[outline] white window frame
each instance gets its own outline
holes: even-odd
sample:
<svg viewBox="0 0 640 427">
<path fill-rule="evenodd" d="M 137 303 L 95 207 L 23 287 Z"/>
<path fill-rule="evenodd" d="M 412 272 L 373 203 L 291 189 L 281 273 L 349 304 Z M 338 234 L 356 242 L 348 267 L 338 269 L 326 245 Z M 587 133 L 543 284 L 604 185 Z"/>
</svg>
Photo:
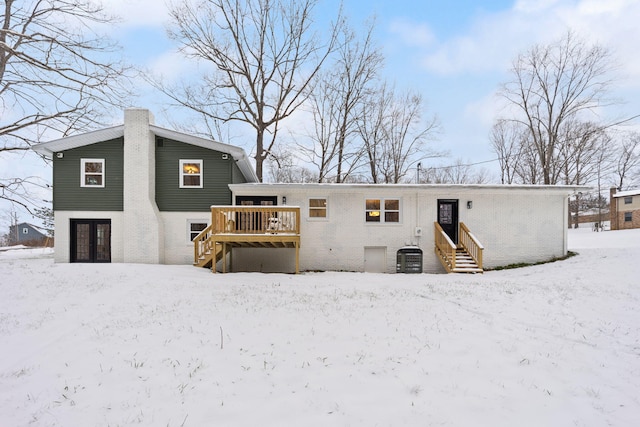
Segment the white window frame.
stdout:
<svg viewBox="0 0 640 427">
<path fill-rule="evenodd" d="M 106 168 L 106 164 L 105 159 L 87 159 L 83 158 L 81 161 L 81 172 L 80 183 L 81 187 L 90 188 L 105 188 L 106 174 L 105 170 Z M 102 163 L 102 171 L 99 173 L 86 173 L 86 163 Z M 101 176 L 101 184 L 87 184 L 86 179 L 87 175 L 92 176 Z"/>
<path fill-rule="evenodd" d="M 365 212 L 365 216 L 364 218 L 365 224 L 401 224 L 402 220 L 402 199 L 398 197 L 390 197 L 386 198 L 376 197 L 366 197 L 364 201 Z M 380 221 L 367 221 L 367 213 L 370 212 L 378 211 L 374 209 L 367 209 L 367 200 L 378 200 L 380 203 L 380 208 L 379 210 L 380 216 Z M 392 200 L 398 202 L 398 210 L 387 210 L 385 206 L 387 201 L 391 201 Z M 386 212 L 398 212 L 398 221 L 386 221 Z"/>
<path fill-rule="evenodd" d="M 186 238 L 188 243 L 192 243 L 194 238 L 202 231 L 195 231 L 191 228 L 193 224 L 206 224 L 205 228 L 209 226 L 209 222 L 205 219 L 187 219 L 186 234 Z M 192 239 L 192 233 L 196 233 L 193 237 Z"/>
<path fill-rule="evenodd" d="M 27 227 L 23 227 L 22 232 L 22 234 L 27 234 L 29 233 L 29 229 Z"/>
<path fill-rule="evenodd" d="M 179 188 L 203 188 L 203 176 L 204 178 L 203 169 L 203 159 L 179 159 Z M 184 165 L 189 163 L 195 163 L 199 164 L 199 173 L 193 175 L 197 175 L 200 179 L 199 180 L 199 185 L 184 185 L 184 177 L 191 174 L 184 174 Z"/>
<path fill-rule="evenodd" d="M 633 197 L 631 196 L 625 196 L 624 199 L 624 204 L 632 204 L 633 202 Z"/>
<path fill-rule="evenodd" d="M 328 197 L 309 197 L 307 202 L 308 208 L 308 219 L 315 221 L 324 221 L 328 220 L 329 216 L 328 205 Z M 325 200 L 325 207 L 311 207 L 311 200 Z M 324 216 L 312 216 L 311 213 L 312 209 L 314 211 L 320 211 L 324 210 L 325 214 Z"/>
</svg>

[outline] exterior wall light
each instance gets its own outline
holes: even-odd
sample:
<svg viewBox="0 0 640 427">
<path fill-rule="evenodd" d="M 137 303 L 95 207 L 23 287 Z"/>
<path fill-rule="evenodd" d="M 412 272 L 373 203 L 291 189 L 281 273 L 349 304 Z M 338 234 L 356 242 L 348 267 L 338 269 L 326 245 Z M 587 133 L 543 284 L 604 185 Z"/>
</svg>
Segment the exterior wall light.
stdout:
<svg viewBox="0 0 640 427">
<path fill-rule="evenodd" d="M 467 201 L 467 209 L 472 209 L 473 206 L 473 202 L 471 201 Z"/>
</svg>

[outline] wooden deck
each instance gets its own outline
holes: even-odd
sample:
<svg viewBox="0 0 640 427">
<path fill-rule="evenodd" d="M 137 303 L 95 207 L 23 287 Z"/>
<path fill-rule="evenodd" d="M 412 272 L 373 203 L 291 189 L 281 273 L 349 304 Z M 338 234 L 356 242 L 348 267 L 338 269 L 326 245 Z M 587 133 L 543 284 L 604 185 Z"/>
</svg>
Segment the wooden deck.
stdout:
<svg viewBox="0 0 640 427">
<path fill-rule="evenodd" d="M 222 273 L 226 272 L 227 264 L 227 255 L 231 255 L 232 249 L 245 247 L 256 248 L 295 248 L 295 272 L 299 274 L 300 220 L 300 208 L 287 206 L 211 206 L 211 224 L 194 239 L 194 265 L 211 268 L 215 273 L 217 261 L 222 260 Z"/>
</svg>

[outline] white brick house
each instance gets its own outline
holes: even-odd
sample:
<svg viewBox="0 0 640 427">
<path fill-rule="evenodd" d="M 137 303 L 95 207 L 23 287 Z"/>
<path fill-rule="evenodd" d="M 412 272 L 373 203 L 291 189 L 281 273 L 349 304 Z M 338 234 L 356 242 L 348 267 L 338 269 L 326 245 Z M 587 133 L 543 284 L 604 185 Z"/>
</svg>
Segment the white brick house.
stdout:
<svg viewBox="0 0 640 427">
<path fill-rule="evenodd" d="M 434 251 L 434 222 L 438 222 L 441 203 L 454 206 L 455 222 L 465 224 L 484 247 L 484 266 L 489 268 L 516 263 L 530 263 L 562 257 L 567 254 L 568 196 L 582 188 L 559 186 L 490 185 L 422 185 L 313 184 L 231 184 L 233 196 L 276 197 L 279 204 L 301 207 L 299 270 L 334 270 L 396 272 L 396 251 L 409 245 L 423 249 L 423 272 L 444 272 L 443 268 Z M 294 271 L 291 249 L 262 249 L 234 248 L 232 271 Z M 366 205 L 380 201 L 379 218 L 369 216 Z M 386 222 L 384 203 L 391 200 L 392 213 Z M 326 209 L 323 215 L 317 216 L 318 205 Z"/>
<path fill-rule="evenodd" d="M 265 271 L 333 270 L 395 272 L 398 250 L 409 247 L 422 252 L 420 271 L 431 272 L 474 270 L 458 255 L 470 255 L 480 268 L 542 261 L 567 255 L 568 196 L 584 188 L 562 186 L 310 184 L 260 184 L 244 151 L 236 147 L 155 126 L 150 111 L 142 109 L 127 109 L 123 125 L 39 144 L 33 149 L 53 160 L 53 170 L 56 262 L 121 262 L 214 265 L 236 271 Z M 218 227 L 214 206 L 238 206 L 235 211 L 222 214 L 229 223 L 213 232 L 213 226 Z M 280 221 L 295 218 L 294 227 L 283 232 L 266 228 L 270 220 Z M 251 206 L 252 211 L 240 212 L 240 205 L 274 206 L 267 214 Z M 255 226 L 249 240 L 241 222 L 248 220 Z M 226 243 L 216 239 L 226 233 Z M 225 257 L 230 251 L 233 255 L 230 262 Z M 464 248 L 468 254 L 458 254 Z"/>
</svg>

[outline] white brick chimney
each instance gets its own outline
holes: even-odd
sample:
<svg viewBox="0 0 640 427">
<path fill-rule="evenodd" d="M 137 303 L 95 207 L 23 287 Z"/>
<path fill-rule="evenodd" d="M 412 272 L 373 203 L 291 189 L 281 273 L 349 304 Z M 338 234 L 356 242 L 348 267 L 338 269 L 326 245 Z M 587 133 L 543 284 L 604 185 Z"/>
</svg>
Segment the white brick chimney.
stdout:
<svg viewBox="0 0 640 427">
<path fill-rule="evenodd" d="M 124 192 L 123 197 L 124 213 L 123 242 L 124 262 L 131 263 L 164 263 L 164 252 L 162 223 L 155 200 L 155 137 L 148 126 L 154 122 L 153 115 L 146 109 L 131 108 L 124 111 Z"/>
</svg>

